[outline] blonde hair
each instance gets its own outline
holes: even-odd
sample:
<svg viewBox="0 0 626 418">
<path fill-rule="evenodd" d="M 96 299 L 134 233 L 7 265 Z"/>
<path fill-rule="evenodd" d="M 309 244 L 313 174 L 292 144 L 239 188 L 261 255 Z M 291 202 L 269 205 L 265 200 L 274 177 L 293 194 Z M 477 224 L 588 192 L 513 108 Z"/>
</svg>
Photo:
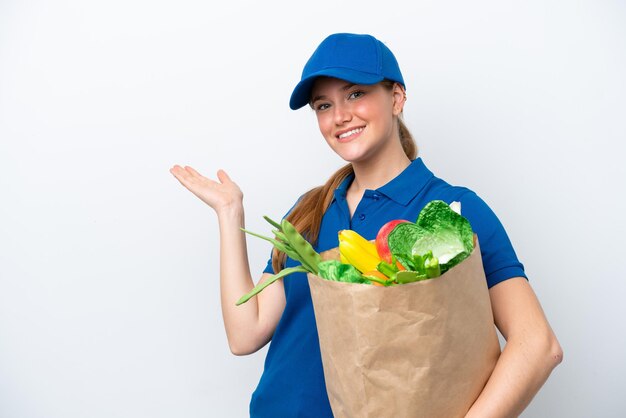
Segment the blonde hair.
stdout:
<svg viewBox="0 0 626 418">
<path fill-rule="evenodd" d="M 328 208 L 334 196 L 334 191 L 346 178 L 354 173 L 353 169 L 351 164 L 347 164 L 334 173 L 326 182 L 324 185 L 316 187 L 305 193 L 299 201 L 286 217 L 302 235 L 306 237 L 308 241 L 315 245 L 318 239 L 320 227 L 323 215 Z M 402 119 L 402 113 L 397 117 L 399 134 L 401 144 L 405 153 L 410 160 L 414 160 L 417 156 L 418 150 L 414 139 Z M 277 274 L 284 266 L 286 259 L 286 255 L 274 248 L 272 255 L 272 267 Z M 383 80 L 380 84 L 389 90 L 392 90 L 395 82 L 388 80 Z"/>
</svg>

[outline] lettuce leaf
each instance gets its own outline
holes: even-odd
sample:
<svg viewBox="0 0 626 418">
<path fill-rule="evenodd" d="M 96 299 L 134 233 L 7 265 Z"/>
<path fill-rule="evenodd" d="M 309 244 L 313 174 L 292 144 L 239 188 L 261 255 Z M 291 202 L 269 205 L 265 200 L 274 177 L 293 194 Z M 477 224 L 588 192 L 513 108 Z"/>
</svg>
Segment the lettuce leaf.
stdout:
<svg viewBox="0 0 626 418">
<path fill-rule="evenodd" d="M 468 220 L 454 210 L 446 202 L 439 200 L 435 200 L 428 203 L 421 211 L 416 222 L 398 224 L 389 235 L 388 240 L 391 253 L 399 259 L 403 265 L 407 264 L 414 270 L 421 273 L 425 271 L 425 262 L 433 257 L 438 260 L 440 270 L 442 274 L 446 271 L 459 263 L 470 255 L 474 247 L 473 240 L 473 231 Z"/>
<path fill-rule="evenodd" d="M 318 266 L 318 275 L 324 279 L 334 281 L 354 283 L 370 283 L 368 280 L 364 279 L 361 273 L 352 265 L 342 263 L 338 260 L 327 260 L 319 263 Z"/>
</svg>

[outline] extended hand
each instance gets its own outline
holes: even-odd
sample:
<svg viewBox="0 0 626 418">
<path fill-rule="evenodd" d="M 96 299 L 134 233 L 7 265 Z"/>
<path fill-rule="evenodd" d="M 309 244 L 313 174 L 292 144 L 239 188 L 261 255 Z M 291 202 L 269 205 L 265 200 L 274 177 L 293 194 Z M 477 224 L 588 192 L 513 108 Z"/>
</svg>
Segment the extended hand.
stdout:
<svg viewBox="0 0 626 418">
<path fill-rule="evenodd" d="M 214 209 L 218 214 L 223 210 L 240 206 L 242 205 L 243 195 L 238 185 L 232 181 L 225 171 L 221 170 L 216 171 L 219 182 L 205 177 L 189 166 L 182 167 L 178 165 L 175 165 L 169 170 L 178 180 L 186 188 Z"/>
</svg>

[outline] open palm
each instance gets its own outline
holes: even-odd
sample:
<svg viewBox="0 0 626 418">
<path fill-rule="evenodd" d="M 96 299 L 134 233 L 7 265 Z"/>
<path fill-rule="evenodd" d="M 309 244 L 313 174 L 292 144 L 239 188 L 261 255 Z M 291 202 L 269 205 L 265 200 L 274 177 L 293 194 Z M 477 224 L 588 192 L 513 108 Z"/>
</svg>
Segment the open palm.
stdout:
<svg viewBox="0 0 626 418">
<path fill-rule="evenodd" d="M 237 184 L 231 180 L 227 173 L 221 169 L 217 171 L 218 182 L 202 175 L 190 166 L 182 167 L 178 165 L 174 165 L 170 170 L 180 183 L 203 201 L 213 208 L 217 212 L 242 204 L 243 194 Z"/>
</svg>

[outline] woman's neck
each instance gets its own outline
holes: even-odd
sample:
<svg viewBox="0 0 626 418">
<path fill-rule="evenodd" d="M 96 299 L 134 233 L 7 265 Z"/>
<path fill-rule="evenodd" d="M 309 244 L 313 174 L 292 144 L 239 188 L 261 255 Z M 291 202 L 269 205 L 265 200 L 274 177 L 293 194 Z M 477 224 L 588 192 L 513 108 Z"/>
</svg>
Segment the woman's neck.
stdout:
<svg viewBox="0 0 626 418">
<path fill-rule="evenodd" d="M 386 184 L 400 174 L 411 162 L 407 156 L 402 151 L 402 154 L 393 158 L 379 158 L 368 162 L 352 163 L 355 175 L 354 179 L 348 189 L 346 198 L 350 216 L 352 217 L 366 189 L 374 190 Z"/>
<path fill-rule="evenodd" d="M 411 162 L 402 150 L 401 155 L 389 156 L 385 158 L 378 158 L 362 162 L 357 162 L 353 163 L 353 167 L 355 175 L 354 179 L 350 187 L 353 193 L 360 195 L 367 189 L 374 190 L 386 184 L 400 174 Z"/>
</svg>

